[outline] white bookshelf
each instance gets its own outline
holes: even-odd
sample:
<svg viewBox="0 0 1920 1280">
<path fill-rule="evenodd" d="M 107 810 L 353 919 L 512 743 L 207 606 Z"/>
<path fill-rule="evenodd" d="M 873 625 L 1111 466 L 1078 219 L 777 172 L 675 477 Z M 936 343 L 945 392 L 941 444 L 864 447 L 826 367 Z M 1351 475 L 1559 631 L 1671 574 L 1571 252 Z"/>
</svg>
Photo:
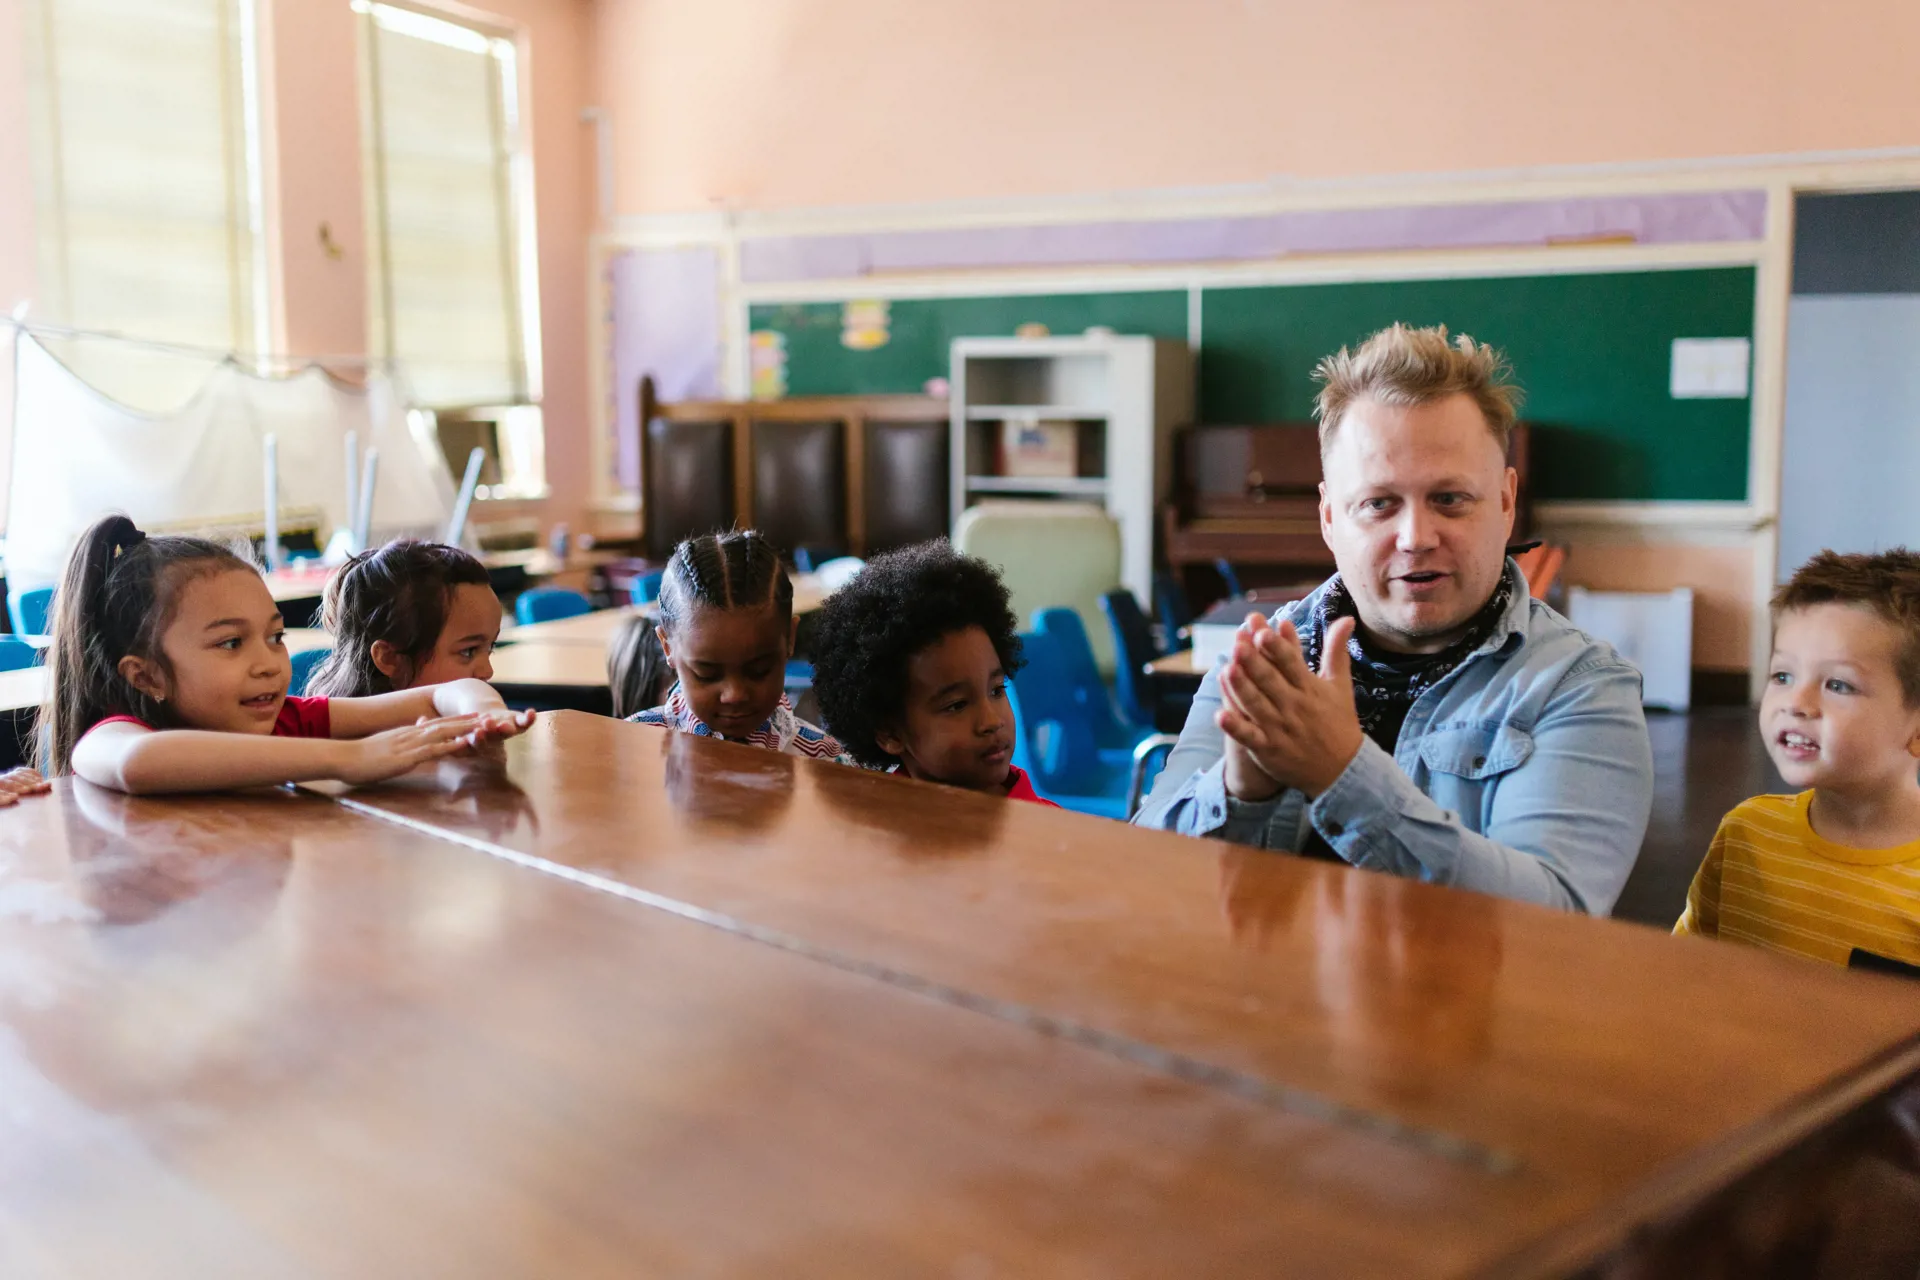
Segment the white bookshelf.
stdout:
<svg viewBox="0 0 1920 1280">
<path fill-rule="evenodd" d="M 1170 484 L 1173 427 L 1193 419 L 1193 358 L 1184 343 L 1140 336 L 1088 335 L 1071 337 L 955 339 L 951 349 L 951 509 L 955 518 L 974 501 L 989 498 L 1092 501 L 1103 505 L 1120 526 L 1122 583 L 1150 608 L 1157 516 Z M 1005 423 L 1074 422 L 1078 445 L 1077 474 L 1070 477 L 997 475 L 995 446 Z"/>
</svg>

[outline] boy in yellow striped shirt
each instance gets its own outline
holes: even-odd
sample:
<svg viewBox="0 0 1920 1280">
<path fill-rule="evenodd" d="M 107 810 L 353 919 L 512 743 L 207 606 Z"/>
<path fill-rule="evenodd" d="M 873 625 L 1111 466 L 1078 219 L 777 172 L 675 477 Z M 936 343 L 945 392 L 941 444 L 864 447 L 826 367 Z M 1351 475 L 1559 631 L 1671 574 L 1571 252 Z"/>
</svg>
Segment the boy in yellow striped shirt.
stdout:
<svg viewBox="0 0 1920 1280">
<path fill-rule="evenodd" d="M 1920 554 L 1900 549 L 1874 555 L 1818 554 L 1773 596 L 1774 646 L 1759 719 L 1768 750 L 1781 775 L 1800 794 L 1751 798 L 1725 816 L 1693 881 L 1675 932 L 1736 940 L 1846 966 L 1881 969 L 1920 978 Z"/>
</svg>

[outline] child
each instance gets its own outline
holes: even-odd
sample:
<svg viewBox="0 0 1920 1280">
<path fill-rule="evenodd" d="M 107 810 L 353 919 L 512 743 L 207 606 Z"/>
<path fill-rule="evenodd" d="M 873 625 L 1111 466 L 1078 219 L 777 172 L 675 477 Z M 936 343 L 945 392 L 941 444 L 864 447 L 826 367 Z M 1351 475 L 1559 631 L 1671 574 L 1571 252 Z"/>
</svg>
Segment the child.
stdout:
<svg viewBox="0 0 1920 1280">
<path fill-rule="evenodd" d="M 1008 591 L 990 566 L 937 540 L 876 557 L 822 606 L 814 639 L 814 686 L 826 720 L 858 762 L 917 778 L 1042 804 L 1023 771 L 1011 764 L 1016 728 L 1005 685 L 1022 663 Z"/>
<path fill-rule="evenodd" d="M 326 584 L 321 623 L 334 639 L 334 648 L 315 671 L 306 692 L 321 697 L 363 697 L 468 678 L 490 680 L 492 672 L 490 657 L 502 626 L 502 609 L 483 564 L 457 547 L 404 538 L 352 557 Z"/>
<path fill-rule="evenodd" d="M 643 614 L 634 614 L 624 621 L 608 645 L 608 673 L 614 716 L 624 718 L 662 704 L 669 695 L 675 679 L 660 644 L 655 620 Z"/>
<path fill-rule="evenodd" d="M 840 742 L 796 716 L 784 693 L 785 668 L 794 642 L 793 585 L 774 547 L 759 532 L 748 530 L 694 538 L 679 543 L 665 571 L 659 598 L 661 650 L 678 681 L 664 705 L 629 716 L 631 721 L 749 744 L 796 755 L 848 762 Z"/>
<path fill-rule="evenodd" d="M 533 717 L 510 714 L 490 686 L 472 679 L 365 698 L 287 697 L 290 668 L 279 611 L 255 567 L 214 542 L 188 537 L 147 538 L 125 516 L 111 516 L 90 528 L 72 555 L 57 597 L 48 699 L 41 716 L 50 771 L 130 793 L 216 789 L 328 778 L 360 783 L 396 776 L 423 762 L 520 733 Z"/>
<path fill-rule="evenodd" d="M 1694 880 L 1675 933 L 1734 939 L 1850 967 L 1877 968 L 1920 977 L 1920 554 L 1900 549 L 1876 555 L 1818 554 L 1773 596 L 1773 654 L 1759 718 L 1767 749 L 1780 773 L 1800 795 L 1755 797 L 1726 815 Z"/>
</svg>

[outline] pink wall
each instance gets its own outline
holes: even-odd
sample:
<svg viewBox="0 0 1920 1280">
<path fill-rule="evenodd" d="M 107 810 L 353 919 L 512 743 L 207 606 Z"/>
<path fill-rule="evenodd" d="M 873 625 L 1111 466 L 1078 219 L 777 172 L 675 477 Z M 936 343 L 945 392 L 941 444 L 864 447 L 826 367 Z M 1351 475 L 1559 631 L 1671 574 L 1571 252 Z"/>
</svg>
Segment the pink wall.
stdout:
<svg viewBox="0 0 1920 1280">
<path fill-rule="evenodd" d="M 1505 0 L 970 0 L 600 0 L 597 97 L 614 119 L 619 213 L 912 201 L 1242 183 L 1305 178 L 1920 145 L 1920 80 L 1911 63 L 1920 42 L 1920 5 L 1879 0 L 1614 0 L 1604 5 Z"/>
<path fill-rule="evenodd" d="M 361 139 L 358 129 L 357 17 L 347 5 L 305 0 L 277 0 L 264 9 L 263 27 L 266 131 L 278 144 L 269 149 L 269 217 L 276 229 L 271 245 L 276 257 L 277 343 L 290 353 L 306 355 L 364 353 L 366 341 L 366 242 L 361 187 Z M 323 222 L 340 257 L 330 256 L 321 240 Z"/>
</svg>

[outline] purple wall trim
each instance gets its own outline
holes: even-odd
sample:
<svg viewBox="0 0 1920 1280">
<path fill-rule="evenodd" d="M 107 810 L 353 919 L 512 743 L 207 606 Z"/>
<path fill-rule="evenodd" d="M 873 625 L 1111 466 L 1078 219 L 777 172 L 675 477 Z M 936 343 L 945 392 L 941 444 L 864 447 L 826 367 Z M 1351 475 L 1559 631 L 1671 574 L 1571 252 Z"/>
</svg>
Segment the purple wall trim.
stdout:
<svg viewBox="0 0 1920 1280">
<path fill-rule="evenodd" d="M 611 339 L 611 393 L 614 397 L 615 475 L 621 488 L 639 488 L 639 459 L 636 451 L 639 379 L 646 374 L 653 375 L 659 396 L 666 401 L 719 397 L 722 336 L 718 251 L 707 246 L 677 249 L 626 251 L 613 257 L 608 268 Z"/>
<path fill-rule="evenodd" d="M 1740 191 L 1297 212 L 1245 217 L 1087 223 L 747 239 L 741 246 L 742 280 L 754 284 L 855 277 L 882 272 L 951 269 L 1226 261 L 1269 258 L 1292 253 L 1329 253 L 1538 245 L 1557 240 L 1630 234 L 1641 245 L 1756 240 L 1764 234 L 1766 192 Z"/>
</svg>

